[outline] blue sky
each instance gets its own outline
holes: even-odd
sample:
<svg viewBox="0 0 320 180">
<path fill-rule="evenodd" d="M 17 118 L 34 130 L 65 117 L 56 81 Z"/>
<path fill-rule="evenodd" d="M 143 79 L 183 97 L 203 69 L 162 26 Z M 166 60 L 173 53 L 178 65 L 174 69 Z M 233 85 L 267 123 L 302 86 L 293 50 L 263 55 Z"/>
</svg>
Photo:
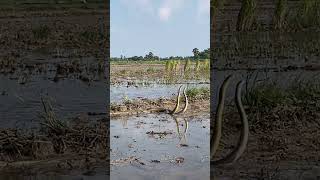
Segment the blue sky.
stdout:
<svg viewBox="0 0 320 180">
<path fill-rule="evenodd" d="M 134 56 L 143 56 L 151 51 L 156 55 L 161 57 L 176 56 L 188 56 L 192 55 L 192 49 L 196 47 L 200 50 L 209 48 L 210 38 L 210 33 L 209 24 L 210 16 L 209 0 L 111 0 L 110 9 L 110 26 L 111 38 L 110 45 L 112 57 L 119 57 L 123 55 L 127 57 Z"/>
</svg>

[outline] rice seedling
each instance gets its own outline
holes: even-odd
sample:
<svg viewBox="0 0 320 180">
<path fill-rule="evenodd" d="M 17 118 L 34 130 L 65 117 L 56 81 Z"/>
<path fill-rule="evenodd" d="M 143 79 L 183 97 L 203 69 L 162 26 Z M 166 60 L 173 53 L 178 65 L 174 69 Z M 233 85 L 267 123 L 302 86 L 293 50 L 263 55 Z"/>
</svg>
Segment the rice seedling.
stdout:
<svg viewBox="0 0 320 180">
<path fill-rule="evenodd" d="M 171 66 L 171 62 L 170 61 L 166 61 L 165 67 L 165 71 L 168 72 L 170 70 Z"/>
<path fill-rule="evenodd" d="M 198 58 L 196 61 L 195 71 L 198 72 L 200 69 L 200 60 Z"/>
<path fill-rule="evenodd" d="M 191 68 L 191 62 L 188 58 L 188 60 L 186 60 L 184 67 L 184 71 L 185 73 L 189 71 Z"/>
<path fill-rule="evenodd" d="M 245 31 L 251 29 L 252 26 L 255 20 L 256 6 L 256 0 L 243 0 L 242 2 L 240 11 L 238 16 L 237 25 L 237 30 L 240 31 Z"/>
<path fill-rule="evenodd" d="M 280 29 L 284 28 L 286 24 L 287 8 L 287 0 L 277 0 L 276 5 L 276 6 L 273 19 L 274 23 L 274 28 L 276 29 Z"/>
<path fill-rule="evenodd" d="M 320 25 L 320 2 L 317 0 L 302 0 L 301 2 L 300 0 L 300 5 L 296 8 L 293 9 L 291 13 L 290 24 L 291 28 L 298 29 L 304 28 L 308 28 L 315 27 Z"/>
<path fill-rule="evenodd" d="M 206 71 L 210 71 L 210 61 L 211 60 L 207 59 L 205 60 L 204 61 L 204 70 Z"/>
</svg>

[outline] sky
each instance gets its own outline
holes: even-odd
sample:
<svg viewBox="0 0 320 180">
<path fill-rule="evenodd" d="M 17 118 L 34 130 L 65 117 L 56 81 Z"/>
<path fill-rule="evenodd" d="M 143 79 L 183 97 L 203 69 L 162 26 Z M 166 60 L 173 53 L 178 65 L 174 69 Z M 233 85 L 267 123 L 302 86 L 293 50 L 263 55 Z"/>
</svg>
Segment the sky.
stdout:
<svg viewBox="0 0 320 180">
<path fill-rule="evenodd" d="M 209 24 L 210 18 L 210 9 L 209 0 L 111 0 L 110 9 L 110 41 L 111 57 L 119 57 L 122 55 L 127 57 L 136 56 L 144 56 L 151 51 L 154 55 L 162 57 L 177 56 L 193 56 L 192 49 L 197 48 L 201 51 L 210 47 L 210 28 Z"/>
</svg>

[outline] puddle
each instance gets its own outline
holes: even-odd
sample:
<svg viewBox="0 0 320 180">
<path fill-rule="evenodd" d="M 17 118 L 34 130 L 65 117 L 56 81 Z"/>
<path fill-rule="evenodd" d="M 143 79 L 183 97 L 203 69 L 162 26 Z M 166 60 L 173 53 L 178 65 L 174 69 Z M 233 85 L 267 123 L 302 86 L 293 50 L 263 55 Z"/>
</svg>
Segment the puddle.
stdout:
<svg viewBox="0 0 320 180">
<path fill-rule="evenodd" d="M 184 119 L 188 122 L 188 129 L 185 131 L 186 124 L 183 118 L 178 118 L 179 130 L 177 128 L 177 124 L 173 117 L 167 114 L 150 114 L 138 117 L 130 117 L 115 119 L 111 120 L 110 124 L 111 130 L 111 154 L 111 180 L 124 179 L 209 179 L 210 175 L 209 168 L 210 168 L 209 159 L 209 137 L 210 129 L 209 114 L 199 117 L 188 118 Z M 131 162 L 120 161 L 132 157 Z"/>
</svg>

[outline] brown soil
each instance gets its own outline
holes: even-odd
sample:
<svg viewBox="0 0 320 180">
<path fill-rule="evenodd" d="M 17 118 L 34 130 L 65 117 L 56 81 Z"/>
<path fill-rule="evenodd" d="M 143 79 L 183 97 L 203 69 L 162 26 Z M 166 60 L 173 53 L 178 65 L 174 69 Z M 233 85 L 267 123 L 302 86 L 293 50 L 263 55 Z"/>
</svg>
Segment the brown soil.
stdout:
<svg viewBox="0 0 320 180">
<path fill-rule="evenodd" d="M 33 10 L 24 9 L 19 11 L 5 10 L 0 12 L 0 22 L 5 25 L 0 27 L 1 41 L 1 52 L 6 52 L 1 54 L 1 57 L 11 56 L 15 58 L 22 57 L 29 51 L 34 49 L 45 48 L 53 49 L 57 48 L 62 49 L 77 49 L 79 54 L 82 56 L 97 56 L 100 52 L 101 46 L 100 27 L 100 23 L 106 29 L 106 24 L 107 20 L 100 22 L 99 18 L 108 19 L 105 17 L 106 11 L 102 8 L 91 9 L 77 8 L 60 8 L 54 9 L 36 8 Z M 104 35 L 104 41 L 108 42 L 108 36 Z M 105 43 L 106 46 L 109 43 Z"/>
</svg>

